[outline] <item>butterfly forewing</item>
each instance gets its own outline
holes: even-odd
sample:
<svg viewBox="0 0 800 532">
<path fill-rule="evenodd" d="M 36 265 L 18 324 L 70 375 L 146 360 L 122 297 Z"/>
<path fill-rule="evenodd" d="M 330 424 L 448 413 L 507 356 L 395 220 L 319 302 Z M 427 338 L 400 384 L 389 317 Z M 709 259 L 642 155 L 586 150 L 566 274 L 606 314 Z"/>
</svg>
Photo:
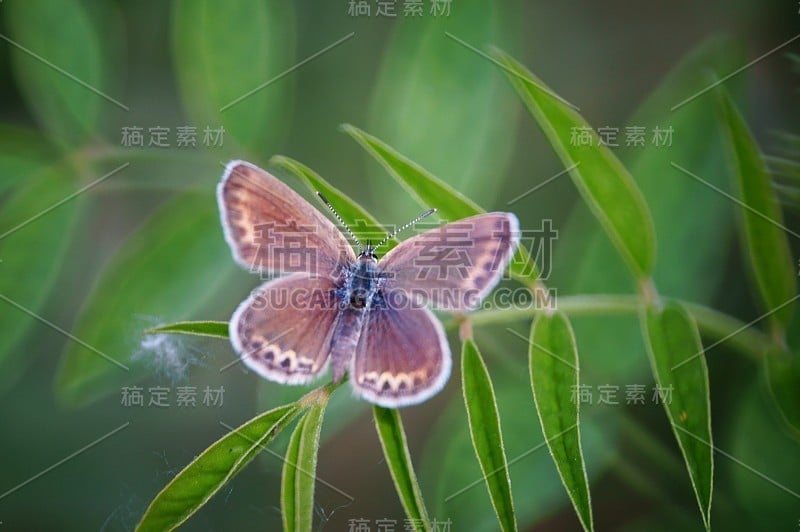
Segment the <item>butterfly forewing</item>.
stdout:
<svg viewBox="0 0 800 532">
<path fill-rule="evenodd" d="M 242 161 L 232 161 L 227 167 L 222 180 L 218 187 L 218 199 L 225 236 L 238 263 L 253 271 L 271 273 L 306 272 L 316 274 L 326 274 L 336 269 L 338 265 L 354 260 L 354 254 L 344 235 L 320 212 L 289 187 L 262 169 Z"/>
<path fill-rule="evenodd" d="M 355 392 L 369 401 L 385 407 L 395 407 L 419 403 L 432 396 L 443 387 L 449 377 L 451 369 L 451 354 L 442 325 L 430 310 L 413 302 L 403 292 L 396 292 L 383 303 L 377 304 L 369 310 L 356 350 L 351 369 L 351 383 Z"/>
<path fill-rule="evenodd" d="M 332 336 L 339 313 L 334 281 L 328 277 L 296 273 L 264 284 L 239 306 L 231 319 L 230 332 L 232 344 L 246 365 L 261 375 L 273 381 L 292 384 L 303 384 L 309 382 L 322 373 L 328 361 Z"/>
<path fill-rule="evenodd" d="M 519 242 L 519 227 L 517 219 L 513 214 L 497 212 L 478 215 L 444 225 L 415 236 L 403 242 L 389 252 L 379 263 L 385 282 L 385 291 L 402 290 L 415 299 L 420 299 L 439 309 L 457 311 L 466 311 L 475 309 L 501 278 Z"/>
</svg>

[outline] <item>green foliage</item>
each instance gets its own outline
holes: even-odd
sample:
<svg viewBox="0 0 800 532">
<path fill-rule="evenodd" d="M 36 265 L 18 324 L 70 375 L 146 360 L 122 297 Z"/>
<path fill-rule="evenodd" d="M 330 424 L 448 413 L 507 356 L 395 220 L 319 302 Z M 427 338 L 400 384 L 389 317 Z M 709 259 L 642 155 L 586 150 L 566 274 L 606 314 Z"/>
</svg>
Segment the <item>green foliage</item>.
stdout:
<svg viewBox="0 0 800 532">
<path fill-rule="evenodd" d="M 502 192 L 520 113 L 511 100 L 500 97 L 505 89 L 502 79 L 494 74 L 492 64 L 478 59 L 445 35 L 453 35 L 473 43 L 496 43 L 513 48 L 517 47 L 521 24 L 511 16 L 505 6 L 476 0 L 462 0 L 446 19 L 433 17 L 420 18 L 413 24 L 401 24 L 392 32 L 377 80 L 369 110 L 369 130 L 402 153 L 414 154 L 414 160 L 434 174 L 445 178 L 451 187 L 488 205 Z M 376 179 L 374 187 L 385 194 L 389 189 Z M 463 87 L 469 87 L 462 98 L 451 98 L 446 95 L 460 93 Z M 437 116 L 421 128 L 420 117 Z M 452 221 L 464 216 L 443 215 Z"/>
<path fill-rule="evenodd" d="M 783 224 L 783 217 L 764 162 L 752 134 L 727 93 L 721 90 L 720 97 L 723 118 L 732 155 L 734 177 L 743 207 L 742 212 L 744 240 L 747 245 L 748 256 L 760 297 L 774 324 L 781 329 L 785 328 L 791 318 L 793 306 L 789 304 L 796 295 L 797 285 L 787 235 L 787 230 Z"/>
<path fill-rule="evenodd" d="M 182 524 L 197 511 L 235 475 L 261 451 L 301 410 L 301 403 L 292 403 L 261 414 L 228 433 L 209 447 L 177 475 L 155 498 L 149 506 L 137 527 L 137 531 L 160 530 L 173 530 Z"/>
<path fill-rule="evenodd" d="M 501 430 L 500 421 L 495 395 L 487 368 L 475 344 L 470 338 L 464 342 L 462 356 L 462 388 L 473 445 L 479 462 L 500 527 L 504 531 L 518 530 L 511 493 L 511 483 Z"/>
<path fill-rule="evenodd" d="M 796 436 L 800 438 L 800 361 L 796 354 L 789 353 L 778 347 L 776 347 L 767 352 L 764 362 L 766 375 L 770 393 L 783 419 L 794 432 Z"/>
<path fill-rule="evenodd" d="M 530 376 L 536 407 L 542 426 L 542 431 L 561 478 L 585 530 L 593 530 L 593 525 L 589 488 L 580 438 L 579 402 L 573 400 L 572 394 L 579 386 L 579 364 L 573 331 L 566 317 L 558 313 L 552 316 L 542 315 L 533 320 L 530 336 Z"/>
<path fill-rule="evenodd" d="M 3 259 L 0 280 L 0 295 L 5 300 L 0 308 L 0 320 L 3 324 L 3 332 L 0 336 L 0 364 L 4 369 L 0 373 L 0 389 L 7 388 L 25 363 L 18 344 L 35 323 L 27 312 L 38 313 L 43 307 L 57 280 L 60 264 L 68 251 L 82 203 L 80 198 L 64 203 L 45 216 L 40 216 L 43 212 L 73 193 L 79 185 L 66 164 L 47 167 L 31 166 L 33 173 L 13 191 L 0 213 L 0 255 Z"/>
<path fill-rule="evenodd" d="M 346 123 L 341 128 L 352 137 L 371 155 L 425 208 L 437 208 L 437 213 L 441 219 L 452 221 L 485 212 L 481 207 L 452 187 L 377 138 L 368 134 Z M 509 267 L 509 273 L 523 283 L 531 285 L 538 279 L 539 273 L 535 262 L 523 245 L 520 246 Z"/>
<path fill-rule="evenodd" d="M 431 529 L 427 512 L 408 449 L 406 437 L 401 418 L 397 410 L 374 406 L 373 410 L 375 425 L 387 463 L 399 497 L 407 516 L 411 519 L 417 529 L 427 531 Z"/>
<path fill-rule="evenodd" d="M 561 159 L 584 199 L 602 224 L 637 277 L 648 277 L 654 268 L 656 246 L 652 218 L 642 195 L 630 174 L 609 148 L 601 144 L 593 131 L 593 147 L 577 146 L 570 141 L 572 131 L 588 128 L 588 123 L 563 100 L 556 95 L 519 63 L 503 52 L 496 51 L 495 55 L 504 67 L 508 79 L 544 132 L 548 140 Z"/>
<path fill-rule="evenodd" d="M 161 207 L 124 245 L 102 273 L 82 310 L 74 333 L 86 343 L 131 369 L 126 371 L 81 344 L 68 345 L 58 376 L 57 389 L 62 399 L 70 404 L 82 404 L 99 397 L 123 383 L 144 375 L 150 361 L 146 356 L 135 357 L 140 348 L 138 339 L 119 333 L 130 329 L 131 309 L 137 309 L 135 313 L 171 319 L 186 319 L 210 300 L 236 269 L 221 238 L 195 238 L 199 235 L 221 235 L 213 194 L 188 192 L 174 198 Z M 156 271 L 162 272 L 157 276 L 142 273 Z"/>
<path fill-rule="evenodd" d="M 683 307 L 676 303 L 669 303 L 662 308 L 650 307 L 643 312 L 643 326 L 661 400 L 682 452 L 699 505 L 706 529 L 710 529 L 710 516 L 713 482 L 713 449 L 710 414 L 710 396 L 707 367 L 697 327 L 693 320 Z"/>
<path fill-rule="evenodd" d="M 86 1 L 55 0 L 32 0 L 27 2 L 9 4 L 7 12 L 13 45 L 12 59 L 16 78 L 22 86 L 26 103 L 56 143 L 66 146 L 80 146 L 98 134 L 102 116 L 127 111 L 127 106 L 114 97 L 119 87 L 114 84 L 115 64 L 120 58 L 120 50 L 109 37 L 119 30 L 119 22 L 111 4 L 96 4 L 89 10 Z"/>
<path fill-rule="evenodd" d="M 304 531 L 312 531 L 314 504 L 314 491 L 316 479 L 316 468 L 321 429 L 327 401 L 327 396 L 324 401 L 320 401 L 310 407 L 308 411 L 299 422 L 290 440 L 284 462 L 281 493 L 281 501 L 284 530 Z"/>
<path fill-rule="evenodd" d="M 416 27 L 401 24 L 391 36 L 369 112 L 372 135 L 348 124 L 342 128 L 421 205 L 436 208 L 441 219 L 454 220 L 477 214 L 493 203 L 511 159 L 520 104 L 504 96 L 506 78 L 571 176 L 588 210 L 577 208 L 562 236 L 554 285 L 571 293 L 558 298 L 558 311 L 489 309 L 447 321 L 461 326 L 530 324 L 529 371 L 535 410 L 521 372 L 523 344 L 512 352 L 490 332 L 463 341 L 461 393 L 433 428 L 420 476 L 435 476 L 426 506 L 398 409 L 372 409 L 383 455 L 405 514 L 421 530 L 432 530 L 432 516 L 453 515 L 477 529 L 527 527 L 571 502 L 583 529 L 593 530 L 590 481 L 613 467 L 617 429 L 582 412 L 570 393 L 588 378 L 639 375 L 647 353 L 657 385 L 672 392 L 664 408 L 685 463 L 705 528 L 710 528 L 714 470 L 711 424 L 708 367 L 698 331 L 761 363 L 773 402 L 796 439 L 800 429 L 800 372 L 792 341 L 792 303 L 797 288 L 779 199 L 791 199 L 792 187 L 773 184 L 763 157 L 733 98 L 720 90 L 720 112 L 693 101 L 668 113 L 676 95 L 690 95 L 707 86 L 707 70 L 729 73 L 744 62 L 726 41 L 709 42 L 692 52 L 633 116 L 631 124 L 669 124 L 683 135 L 669 151 L 577 147 L 568 141 L 572 131 L 589 123 L 512 56 L 496 50 L 493 60 L 467 43 L 493 42 L 514 50 L 519 31 L 504 7 L 469 0 L 447 26 L 430 17 Z M 186 321 L 229 310 L 223 294 L 235 295 L 236 270 L 224 243 L 210 184 L 186 178 L 185 153 L 123 152 L 103 141 L 103 128 L 128 109 L 120 80 L 121 25 L 114 7 L 100 3 L 32 0 L 9 3 L 6 14 L 12 71 L 27 109 L 41 125 L 42 133 L 15 126 L 0 125 L 0 261 L 0 323 L 0 391 L 7 387 L 33 359 L 23 344 L 37 320 L 67 337 L 56 379 L 56 395 L 69 405 L 85 405 L 154 373 L 142 341 L 150 335 L 185 335 L 227 340 L 226 321 Z M 211 2 L 182 0 L 171 5 L 172 53 L 182 105 L 194 126 L 225 127 L 232 152 L 255 159 L 280 142 L 289 122 L 294 47 L 294 5 L 236 0 L 221 10 Z M 302 391 L 269 397 L 282 404 L 233 429 L 196 457 L 157 494 L 141 519 L 138 530 L 170 530 L 182 525 L 238 474 L 296 418 L 301 417 L 289 438 L 281 485 L 282 524 L 286 530 L 312 530 L 315 511 L 315 472 L 328 399 L 338 385 L 329 384 L 293 401 Z M 88 191 L 103 171 L 132 159 L 133 172 L 142 159 L 158 161 L 172 188 L 199 187 L 163 198 L 163 178 L 126 182 L 150 195 L 142 204 L 142 222 L 111 250 L 95 281 L 65 313 L 57 290 L 66 258 L 87 253 L 95 242 L 79 223 L 106 206 Z M 742 240 L 760 302 L 770 314 L 771 330 L 764 332 L 707 306 L 718 287 L 732 205 L 710 188 L 724 190 L 723 157 L 727 157 L 742 210 Z M 380 221 L 350 197 L 299 161 L 278 155 L 270 161 L 298 178 L 310 192 L 322 192 L 363 242 L 383 230 Z M 770 464 L 746 436 L 766 426 L 769 411 L 749 393 L 731 434 L 721 437 L 746 462 Z M 714 497 L 715 505 L 778 506 L 733 469 L 734 490 Z M 528 289 L 545 288 L 531 251 L 521 247 L 508 269 Z M 353 407 L 345 398 L 327 412 L 326 433 L 340 431 L 353 416 L 340 421 L 333 409 Z M 770 168 L 797 182 L 797 161 L 770 157 Z M 792 456 L 794 440 L 772 439 L 769 455 Z M 199 175 L 219 174 L 216 157 L 202 155 Z M 544 445 L 550 450 L 516 471 L 510 467 Z M 780 482 L 770 480 L 796 502 L 789 471 Z M 446 98 L 429 87 L 463 91 L 464 99 Z M 39 315 L 61 311 L 64 328 Z M 622 465 L 630 481 L 636 465 Z M 477 346 L 494 357 L 485 362 Z M 640 330 L 630 317 L 640 312 Z M 786 135 L 795 150 L 798 137 Z M 487 492 L 469 487 L 486 483 Z M 421 126 L 420 117 L 437 116 Z M 674 170 L 687 169 L 695 179 Z"/>
<path fill-rule="evenodd" d="M 277 81 L 276 76 L 291 66 L 294 53 L 293 35 L 289 30 L 294 26 L 293 4 L 275 0 L 254 3 L 248 0 L 235 0 L 227 3 L 224 9 L 218 9 L 214 2 L 206 0 L 181 0 L 174 4 L 173 19 L 173 49 L 179 84 L 188 113 L 196 123 L 213 127 L 223 126 L 229 136 L 252 154 L 260 154 L 265 146 L 273 143 L 285 120 L 291 80 Z"/>
<path fill-rule="evenodd" d="M 171 333 L 213 337 L 227 339 L 229 338 L 229 326 L 228 322 L 209 321 L 185 321 L 152 328 L 145 331 L 148 334 Z"/>
</svg>

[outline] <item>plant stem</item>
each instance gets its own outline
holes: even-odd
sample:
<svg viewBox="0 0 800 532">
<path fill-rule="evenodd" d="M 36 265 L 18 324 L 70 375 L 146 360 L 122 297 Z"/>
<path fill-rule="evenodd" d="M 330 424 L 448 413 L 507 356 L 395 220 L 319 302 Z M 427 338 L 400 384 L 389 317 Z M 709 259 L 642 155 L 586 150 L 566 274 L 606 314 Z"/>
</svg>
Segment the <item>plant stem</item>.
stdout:
<svg viewBox="0 0 800 532">
<path fill-rule="evenodd" d="M 703 334 L 712 339 L 726 342 L 733 348 L 755 359 L 760 359 L 772 343 L 770 337 L 764 333 L 733 317 L 703 305 L 674 299 L 683 305 L 694 318 Z M 576 295 L 559 297 L 557 301 L 557 309 L 570 317 L 617 314 L 637 314 L 641 309 L 641 300 L 635 295 Z M 530 319 L 544 310 L 534 307 L 529 308 L 489 309 L 474 312 L 471 316 L 472 325 L 478 326 Z M 454 327 L 456 322 L 448 322 L 448 327 Z"/>
</svg>

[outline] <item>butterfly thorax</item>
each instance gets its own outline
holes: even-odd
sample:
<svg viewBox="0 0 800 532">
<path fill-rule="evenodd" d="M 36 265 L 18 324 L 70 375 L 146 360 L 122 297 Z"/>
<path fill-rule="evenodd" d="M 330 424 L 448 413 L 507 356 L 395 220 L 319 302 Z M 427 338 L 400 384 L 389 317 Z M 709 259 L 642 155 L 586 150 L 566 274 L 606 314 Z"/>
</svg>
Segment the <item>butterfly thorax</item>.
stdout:
<svg viewBox="0 0 800 532">
<path fill-rule="evenodd" d="M 343 292 L 343 303 L 354 309 L 365 309 L 370 305 L 379 288 L 379 281 L 377 260 L 371 252 L 364 251 L 359 257 L 356 262 L 352 264 L 349 274 L 345 280 Z"/>
</svg>

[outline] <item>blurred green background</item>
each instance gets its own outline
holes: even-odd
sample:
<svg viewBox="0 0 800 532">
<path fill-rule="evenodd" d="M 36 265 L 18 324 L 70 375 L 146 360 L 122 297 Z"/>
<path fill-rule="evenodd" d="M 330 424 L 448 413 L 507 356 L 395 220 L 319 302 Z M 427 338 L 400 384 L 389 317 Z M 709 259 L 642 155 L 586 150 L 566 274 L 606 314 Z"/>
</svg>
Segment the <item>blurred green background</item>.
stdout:
<svg viewBox="0 0 800 532">
<path fill-rule="evenodd" d="M 405 13 L 407 1 L 393 2 L 395 18 L 378 12 L 381 3 L 369 0 L 370 15 L 351 15 L 351 2 L 214 1 L 138 2 L 3 0 L 0 4 L 0 261 L 0 529 L 131 530 L 154 495 L 190 460 L 231 427 L 304 391 L 267 383 L 238 366 L 219 371 L 236 358 L 226 341 L 188 339 L 144 340 L 142 329 L 187 318 L 225 320 L 259 280 L 236 267 L 223 240 L 213 191 L 225 162 L 236 157 L 266 166 L 271 156 L 285 154 L 311 167 L 388 224 L 407 221 L 421 208 L 337 126 L 347 121 L 379 137 L 488 209 L 513 210 L 529 230 L 549 218 L 559 233 L 547 282 L 560 293 L 635 293 L 624 266 L 566 176 L 509 206 L 508 202 L 564 169 L 496 65 L 445 33 L 484 51 L 494 44 L 519 59 L 594 125 L 620 129 L 618 154 L 640 184 L 653 212 L 660 246 L 656 279 L 663 293 L 718 308 L 747 322 L 759 316 L 742 257 L 734 203 L 670 167 L 674 161 L 727 191 L 731 186 L 715 110 L 709 94 L 671 112 L 670 107 L 798 34 L 800 15 L 793 2 L 542 2 L 453 0 L 435 15 L 425 0 L 420 17 Z M 662 408 L 651 401 L 652 379 L 635 315 L 575 318 L 583 381 L 595 387 L 617 386 L 619 405 L 584 405 L 582 434 L 598 530 L 702 529 L 694 495 Z M 470 444 L 457 370 L 443 392 L 429 402 L 402 411 L 430 515 L 458 530 L 491 530 L 497 525 L 483 484 L 445 503 L 447 497 L 481 476 Z M 800 448 L 769 402 L 759 364 L 721 345 L 708 352 L 715 442 L 719 448 L 794 492 L 800 491 Z M 368 410 L 343 389 L 336 393 L 325 421 L 318 476 L 355 498 L 353 502 L 318 483 L 316 498 L 318 521 L 325 530 L 346 530 L 352 519 L 391 519 L 401 531 L 404 517 L 383 459 Z M 800 50 L 796 41 L 726 81 L 765 152 L 800 159 L 800 144 L 782 142 L 780 132 L 798 133 L 798 70 L 788 54 Z M 720 529 L 797 529 L 800 500 L 731 459 L 717 454 L 712 524 Z M 527 346 L 500 326 L 475 331 L 497 390 L 508 456 L 511 460 L 543 442 L 526 373 Z M 188 530 L 279 528 L 280 459 L 265 453 L 186 524 Z M 576 530 L 579 526 L 546 448 L 540 448 L 511 465 L 511 477 L 520 525 L 527 530 Z M 624 129 L 642 126 L 649 132 L 644 147 L 624 147 Z M 649 397 L 644 405 L 625 405 L 625 387 L 645 384 Z M 111 436 L 16 490 L 21 483 L 119 427 Z M 655 146 L 650 139 L 654 127 L 673 127 L 671 146 Z M 123 389 L 142 386 L 144 406 L 126 406 Z M 221 406 L 203 405 L 204 388 L 225 390 Z M 178 404 L 179 386 L 196 389 L 196 407 Z M 168 388 L 168 407 L 149 405 L 154 387 Z M 195 128 L 195 146 L 178 145 L 183 128 Z M 205 138 L 205 129 L 225 128 L 220 146 Z M 785 223 L 798 228 L 796 211 L 788 205 Z M 165 146 L 156 146 L 156 128 L 166 128 Z M 140 127 L 144 146 L 127 145 Z M 127 372 L 104 359 L 105 354 L 131 368 Z M 299 183 L 277 169 L 299 191 Z"/>
</svg>

